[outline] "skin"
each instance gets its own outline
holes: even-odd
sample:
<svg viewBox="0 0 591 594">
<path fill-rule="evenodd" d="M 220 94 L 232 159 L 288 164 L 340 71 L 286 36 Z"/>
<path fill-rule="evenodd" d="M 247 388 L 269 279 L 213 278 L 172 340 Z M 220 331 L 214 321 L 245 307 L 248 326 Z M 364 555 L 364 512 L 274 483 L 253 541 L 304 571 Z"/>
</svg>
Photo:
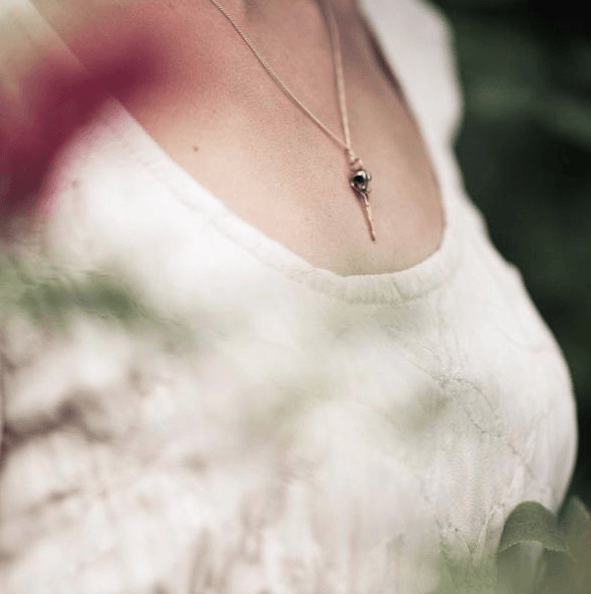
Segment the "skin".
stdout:
<svg viewBox="0 0 591 594">
<path fill-rule="evenodd" d="M 100 64 L 101 50 L 121 43 L 121 36 L 147 34 L 155 41 L 158 76 L 155 83 L 141 93 L 117 97 L 170 157 L 244 220 L 316 266 L 344 275 L 385 273 L 404 269 L 419 263 L 438 249 L 444 223 L 437 183 L 420 134 L 396 86 L 380 63 L 352 0 L 333 0 L 341 37 L 353 147 L 373 176 L 371 198 L 378 242 L 371 242 L 363 209 L 349 188 L 345 153 L 287 98 L 262 68 L 229 23 L 208 0 L 32 0 L 90 72 Z M 222 5 L 232 14 L 291 89 L 329 128 L 342 137 L 329 37 L 321 10 L 316 0 L 222 0 Z M 90 47 L 77 32 L 91 30 L 98 40 Z"/>
</svg>

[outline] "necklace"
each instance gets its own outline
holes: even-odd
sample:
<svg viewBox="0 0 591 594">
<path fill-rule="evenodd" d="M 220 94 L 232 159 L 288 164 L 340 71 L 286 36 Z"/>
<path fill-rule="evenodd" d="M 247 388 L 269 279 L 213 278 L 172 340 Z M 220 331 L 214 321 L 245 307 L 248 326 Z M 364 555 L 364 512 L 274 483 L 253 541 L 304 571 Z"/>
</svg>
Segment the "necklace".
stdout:
<svg viewBox="0 0 591 594">
<path fill-rule="evenodd" d="M 354 193 L 364 206 L 372 242 L 376 240 L 374 224 L 369 198 L 371 175 L 363 166 L 362 161 L 355 154 L 352 148 L 348 117 L 340 41 L 338 26 L 330 0 L 320 0 L 323 7 L 328 28 L 332 51 L 341 120 L 344 135 L 344 139 L 340 138 L 318 119 L 297 97 L 279 76 L 271 65 L 264 57 L 231 15 L 215 0 L 209 0 L 230 23 L 269 75 L 287 96 L 325 133 L 334 141 L 343 148 L 347 156 L 349 167 L 349 184 Z"/>
</svg>

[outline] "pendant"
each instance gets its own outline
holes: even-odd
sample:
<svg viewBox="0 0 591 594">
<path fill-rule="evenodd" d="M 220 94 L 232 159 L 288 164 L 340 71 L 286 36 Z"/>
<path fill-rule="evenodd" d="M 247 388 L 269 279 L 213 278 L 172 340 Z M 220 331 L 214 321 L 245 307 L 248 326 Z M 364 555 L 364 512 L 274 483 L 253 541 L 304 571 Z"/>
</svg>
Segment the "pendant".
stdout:
<svg viewBox="0 0 591 594">
<path fill-rule="evenodd" d="M 363 168 L 359 159 L 355 159 L 351 166 L 352 173 L 349 179 L 350 185 L 357 197 L 359 199 L 363 202 L 372 241 L 376 240 L 374 224 L 369 197 L 370 188 L 369 187 L 369 183 L 372 179 L 370 173 Z"/>
</svg>

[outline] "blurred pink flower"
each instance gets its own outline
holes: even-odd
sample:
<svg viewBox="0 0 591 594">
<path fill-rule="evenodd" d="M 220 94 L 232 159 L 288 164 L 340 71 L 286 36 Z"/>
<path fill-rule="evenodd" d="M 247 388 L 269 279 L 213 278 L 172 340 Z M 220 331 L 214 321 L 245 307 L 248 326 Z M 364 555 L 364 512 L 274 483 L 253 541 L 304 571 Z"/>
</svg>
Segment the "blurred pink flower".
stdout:
<svg viewBox="0 0 591 594">
<path fill-rule="evenodd" d="M 56 156 L 90 120 L 98 111 L 110 92 L 120 99 L 152 83 L 156 78 L 154 45 L 145 37 L 135 39 L 127 32 L 119 37 L 120 41 L 118 47 L 109 47 L 99 43 L 99 38 L 88 31 L 83 35 L 83 47 L 101 58 L 93 62 L 93 73 L 74 67 L 55 55 L 43 55 L 20 79 L 20 87 L 17 94 L 0 78 L 0 227 L 5 228 L 13 219 L 30 219 L 43 203 L 43 183 Z"/>
</svg>

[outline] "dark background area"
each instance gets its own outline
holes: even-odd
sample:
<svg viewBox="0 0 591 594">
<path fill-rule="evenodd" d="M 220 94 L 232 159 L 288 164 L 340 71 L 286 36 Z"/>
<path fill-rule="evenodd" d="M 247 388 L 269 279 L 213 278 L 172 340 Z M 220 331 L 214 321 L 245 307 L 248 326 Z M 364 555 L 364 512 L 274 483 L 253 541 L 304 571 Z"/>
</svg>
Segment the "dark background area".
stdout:
<svg viewBox="0 0 591 594">
<path fill-rule="evenodd" d="M 586 3 L 569 0 L 558 3 L 529 2 L 522 0 L 432 0 L 449 19 L 453 28 L 465 106 L 464 118 L 455 146 L 468 193 L 486 217 L 493 242 L 504 257 L 519 267 L 532 298 L 558 340 L 571 370 L 577 400 L 579 423 L 579 456 L 571 490 L 591 506 L 591 437 L 586 433 L 591 424 L 591 170 L 591 19 L 585 15 Z"/>
</svg>

